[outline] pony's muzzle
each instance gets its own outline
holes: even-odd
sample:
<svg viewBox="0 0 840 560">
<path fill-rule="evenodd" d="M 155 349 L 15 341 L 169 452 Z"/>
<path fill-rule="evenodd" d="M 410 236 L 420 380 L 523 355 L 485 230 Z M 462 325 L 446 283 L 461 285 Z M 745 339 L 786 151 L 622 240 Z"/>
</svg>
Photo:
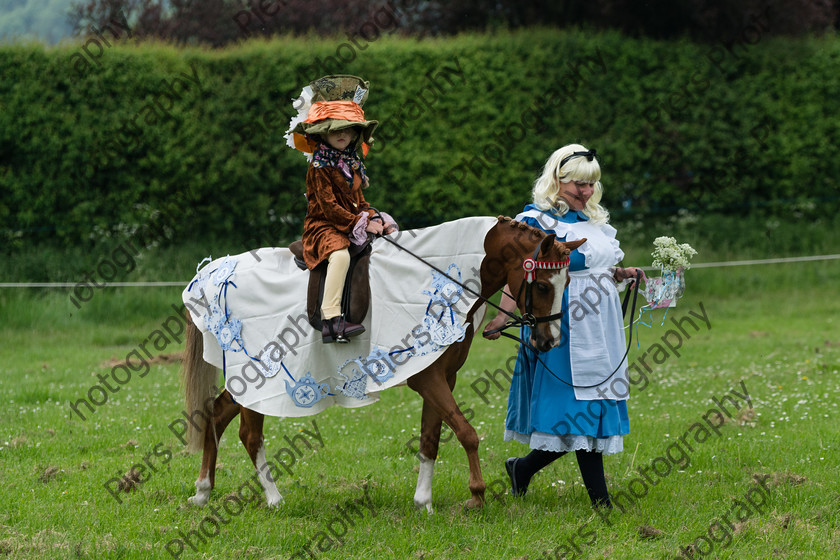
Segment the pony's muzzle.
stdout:
<svg viewBox="0 0 840 560">
<path fill-rule="evenodd" d="M 531 336 L 529 342 L 534 348 L 540 352 L 546 352 L 555 346 L 555 341 L 553 337 L 539 337 Z"/>
</svg>

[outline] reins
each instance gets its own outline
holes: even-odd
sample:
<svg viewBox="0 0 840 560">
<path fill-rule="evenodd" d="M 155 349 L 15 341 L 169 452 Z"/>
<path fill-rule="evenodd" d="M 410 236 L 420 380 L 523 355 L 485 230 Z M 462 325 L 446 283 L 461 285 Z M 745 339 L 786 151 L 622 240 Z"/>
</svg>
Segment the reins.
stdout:
<svg viewBox="0 0 840 560">
<path fill-rule="evenodd" d="M 386 235 L 378 236 L 386 240 L 393 245 L 439 273 L 497 310 L 512 318 L 501 327 L 483 333 L 484 336 L 497 333 L 518 342 L 526 348 L 534 352 L 535 357 L 554 378 L 571 387 L 585 389 L 597 387 L 604 383 L 614 376 L 619 370 L 629 354 L 632 341 L 633 321 L 630 322 L 627 348 L 617 367 L 611 374 L 601 381 L 592 385 L 575 385 L 564 380 L 552 371 L 539 356 L 540 351 L 527 342 L 518 337 L 503 331 L 510 328 L 527 326 L 533 329 L 538 323 L 553 321 L 562 318 L 562 311 L 551 315 L 535 317 L 532 312 L 532 282 L 537 268 L 544 269 L 552 269 L 561 268 L 569 265 L 569 259 L 555 263 L 537 261 L 540 245 L 536 247 L 532 258 L 525 259 L 523 266 L 527 274 L 520 285 L 518 297 L 525 288 L 525 312 L 521 317 L 504 309 L 451 276 L 427 260 L 401 245 Z M 631 312 L 631 318 L 635 315 L 640 279 L 638 271 L 635 276 Z M 629 290 L 625 295 L 622 305 L 622 313 L 625 317 L 630 295 Z M 519 299 L 506 294 L 516 301 Z"/>
<path fill-rule="evenodd" d="M 502 329 L 518 326 L 528 326 L 534 329 L 538 323 L 552 321 L 562 317 L 562 312 L 546 316 L 537 317 L 533 315 L 531 305 L 531 285 L 529 281 L 526 296 L 526 313 L 521 317 L 504 309 L 464 284 L 436 266 L 385 235 L 379 237 L 386 240 L 393 245 L 428 266 L 481 300 L 511 318 Z M 537 245 L 533 259 L 526 259 L 526 264 L 529 260 L 534 263 L 535 267 L 546 268 L 556 263 L 545 263 L 536 260 L 541 245 Z M 520 286 L 520 293 L 526 283 L 525 279 Z M 526 276 L 530 273 L 526 267 Z M 568 259 L 564 261 L 568 267 Z"/>
<path fill-rule="evenodd" d="M 630 353 L 630 347 L 633 341 L 633 318 L 636 314 L 636 298 L 639 294 L 639 275 L 637 271 L 633 287 L 633 305 L 630 312 L 630 330 L 627 340 L 627 347 L 613 372 L 597 383 L 590 385 L 576 385 L 560 378 L 540 357 L 539 351 L 529 343 L 506 333 L 499 333 L 503 335 L 514 339 L 534 353 L 534 356 L 537 360 L 555 379 L 567 385 L 576 389 L 590 389 L 602 385 L 608 381 L 617 373 L 624 361 Z M 630 298 L 630 289 L 624 296 L 624 300 L 621 304 L 621 311 L 622 317 L 626 316 L 627 310 L 627 303 Z"/>
<path fill-rule="evenodd" d="M 619 370 L 629 354 L 630 348 L 632 343 L 633 321 L 632 319 L 635 315 L 637 298 L 639 287 L 640 279 L 638 271 L 635 276 L 633 291 L 633 299 L 630 317 L 631 317 L 627 347 L 625 352 L 614 371 L 605 378 L 597 383 L 590 385 L 577 385 L 568 382 L 558 376 L 539 356 L 540 352 L 529 343 L 516 336 L 503 332 L 503 329 L 509 328 L 507 324 L 499 329 L 495 329 L 484 334 L 492 334 L 497 332 L 501 335 L 515 340 L 534 353 L 536 360 L 557 380 L 573 388 L 587 389 L 597 387 L 611 379 Z M 625 295 L 622 305 L 622 313 L 625 317 L 630 294 L 630 290 L 628 290 Z"/>
</svg>

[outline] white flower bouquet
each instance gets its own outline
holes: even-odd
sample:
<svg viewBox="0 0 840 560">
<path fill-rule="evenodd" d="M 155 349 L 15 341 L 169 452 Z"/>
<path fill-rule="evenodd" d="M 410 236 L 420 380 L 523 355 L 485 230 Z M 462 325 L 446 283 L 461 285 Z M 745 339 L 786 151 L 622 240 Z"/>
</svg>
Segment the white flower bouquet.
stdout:
<svg viewBox="0 0 840 560">
<path fill-rule="evenodd" d="M 654 239 L 654 249 L 651 254 L 653 258 L 653 266 L 660 268 L 661 276 L 648 279 L 642 293 L 648 302 L 648 307 L 652 309 L 668 307 L 675 307 L 677 299 L 683 295 L 685 287 L 684 276 L 684 271 L 690 269 L 690 259 L 698 253 L 687 243 L 678 244 L 675 238 L 663 236 Z"/>
</svg>

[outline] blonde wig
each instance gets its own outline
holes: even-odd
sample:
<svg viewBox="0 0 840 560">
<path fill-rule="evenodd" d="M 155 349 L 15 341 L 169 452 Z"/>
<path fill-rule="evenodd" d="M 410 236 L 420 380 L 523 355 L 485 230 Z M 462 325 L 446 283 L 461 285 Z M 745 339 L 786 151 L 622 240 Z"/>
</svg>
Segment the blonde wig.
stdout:
<svg viewBox="0 0 840 560">
<path fill-rule="evenodd" d="M 570 144 L 555 151 L 548 159 L 540 176 L 535 182 L 533 190 L 533 202 L 536 207 L 544 211 L 555 209 L 561 216 L 569 211 L 568 204 L 559 196 L 559 183 L 564 182 L 572 182 L 577 181 L 593 183 L 593 194 L 584 207 L 583 212 L 593 224 L 604 224 L 608 222 L 609 216 L 608 211 L 599 204 L 603 193 L 602 186 L 600 182 L 601 172 L 597 159 L 593 156 L 591 161 L 585 156 L 568 157 L 577 152 L 588 152 L 587 148 L 578 144 Z"/>
</svg>

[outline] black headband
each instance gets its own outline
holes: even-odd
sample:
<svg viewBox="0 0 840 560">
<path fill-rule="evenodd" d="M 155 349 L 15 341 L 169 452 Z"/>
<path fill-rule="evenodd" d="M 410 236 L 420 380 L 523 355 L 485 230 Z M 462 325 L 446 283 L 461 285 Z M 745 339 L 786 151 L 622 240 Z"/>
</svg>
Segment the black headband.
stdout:
<svg viewBox="0 0 840 560">
<path fill-rule="evenodd" d="M 580 152 L 575 152 L 561 160 L 558 170 L 562 168 L 568 161 L 576 157 L 586 157 L 588 161 L 592 161 L 595 157 L 596 153 L 596 149 L 589 149 L 591 150 Z"/>
</svg>

